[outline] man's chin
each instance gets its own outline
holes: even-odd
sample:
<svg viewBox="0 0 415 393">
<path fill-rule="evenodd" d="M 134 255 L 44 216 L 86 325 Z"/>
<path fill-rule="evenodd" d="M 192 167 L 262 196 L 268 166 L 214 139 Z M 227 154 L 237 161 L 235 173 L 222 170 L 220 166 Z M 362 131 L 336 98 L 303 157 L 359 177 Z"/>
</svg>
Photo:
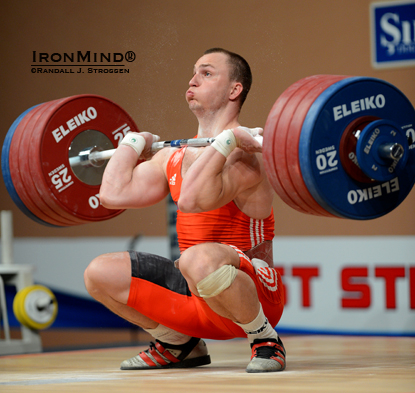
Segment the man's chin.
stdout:
<svg viewBox="0 0 415 393">
<path fill-rule="evenodd" d="M 199 104 L 194 100 L 190 100 L 188 103 L 189 107 L 190 110 L 194 112 L 200 110 L 201 108 Z"/>
</svg>

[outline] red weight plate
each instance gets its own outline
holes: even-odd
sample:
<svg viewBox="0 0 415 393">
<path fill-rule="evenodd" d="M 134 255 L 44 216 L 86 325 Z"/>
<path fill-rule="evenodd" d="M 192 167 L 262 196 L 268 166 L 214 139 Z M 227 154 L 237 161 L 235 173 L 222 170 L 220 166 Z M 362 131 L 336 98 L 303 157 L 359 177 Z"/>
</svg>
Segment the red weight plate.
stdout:
<svg viewBox="0 0 415 393">
<path fill-rule="evenodd" d="M 9 161 L 10 167 L 10 174 L 12 181 L 17 193 L 24 204 L 35 216 L 44 221 L 57 226 L 64 226 L 64 223 L 60 220 L 55 219 L 38 207 L 37 203 L 33 199 L 33 195 L 28 191 L 22 178 L 23 174 L 19 166 L 19 159 L 21 154 L 25 154 L 27 156 L 28 152 L 20 149 L 21 142 L 24 137 L 27 124 L 38 119 L 45 106 L 50 103 L 45 103 L 36 107 L 31 111 L 27 113 L 25 117 L 20 122 L 16 129 L 11 142 L 10 147 Z"/>
<path fill-rule="evenodd" d="M 301 96 L 297 106 L 294 110 L 293 119 L 286 131 L 287 132 L 286 147 L 288 175 L 296 191 L 301 197 L 306 204 L 323 216 L 334 217 L 334 215 L 328 212 L 316 202 L 310 193 L 304 182 L 301 171 L 299 161 L 299 142 L 303 123 L 311 106 L 321 93 L 333 84 L 340 80 L 348 78 L 344 76 L 322 75 L 321 81 L 311 89 Z"/>
<path fill-rule="evenodd" d="M 19 169 L 18 161 L 19 157 L 19 149 L 20 145 L 21 135 L 23 133 L 25 124 L 27 124 L 28 120 L 38 112 L 45 103 L 34 108 L 23 117 L 16 128 L 12 139 L 10 143 L 9 156 L 9 163 L 10 175 L 11 179 L 16 191 L 22 202 L 35 216 L 39 218 L 42 213 L 32 201 L 24 186 Z"/>
<path fill-rule="evenodd" d="M 123 109 L 113 102 L 103 97 L 94 95 L 81 95 L 67 98 L 50 114 L 43 119 L 45 125 L 42 132 L 35 132 L 31 139 L 30 151 L 34 160 L 31 172 L 37 186 L 52 193 L 60 209 L 64 210 L 75 218 L 90 221 L 102 221 L 113 217 L 123 212 L 123 210 L 112 210 L 104 208 L 99 202 L 99 191 L 100 185 L 88 185 L 77 178 L 72 171 L 69 161 L 69 152 L 73 139 L 85 131 L 94 130 L 103 134 L 111 141 L 113 148 L 117 146 L 119 141 L 127 130 L 139 131 L 133 120 Z"/>
<path fill-rule="evenodd" d="M 33 148 L 32 141 L 34 136 L 39 133 L 43 133 L 45 121 L 49 116 L 65 99 L 60 99 L 49 102 L 35 123 L 33 122 L 27 126 L 27 136 L 21 144 L 21 150 L 28 153 L 25 155 L 30 158 L 27 160 L 21 159 L 20 162 L 25 174 L 23 178 L 26 183 L 26 188 L 30 187 L 31 193 L 35 196 L 37 205 L 43 210 L 47 210 L 53 217 L 58 218 L 63 222 L 64 226 L 69 226 L 78 225 L 89 221 L 79 219 L 68 213 L 57 204 L 52 192 L 48 189 L 42 188 L 40 183 L 35 181 L 36 177 L 33 173 L 36 168 L 34 164 L 39 154 Z"/>
<path fill-rule="evenodd" d="M 295 92 L 303 86 L 304 78 L 289 87 L 282 93 L 273 106 L 268 116 L 264 127 L 263 138 L 264 136 L 263 146 L 264 166 L 269 180 L 273 188 L 283 201 L 291 207 L 296 210 L 303 213 L 308 213 L 296 203 L 295 203 L 286 191 L 278 175 L 276 158 L 274 150 L 276 136 L 278 131 L 278 123 L 281 115 L 290 99 Z"/>
<path fill-rule="evenodd" d="M 39 209 L 53 219 L 61 222 L 63 226 L 71 226 L 85 223 L 85 221 L 77 220 L 66 212 L 59 208 L 51 195 L 50 190 L 45 191 L 40 188 L 33 175 L 34 165 L 36 154 L 31 150 L 32 146 L 31 141 L 36 133 L 42 132 L 42 127 L 44 120 L 64 99 L 47 102 L 38 113 L 38 116 L 34 117 L 28 121 L 21 139 L 19 150 L 19 167 L 22 179 L 26 189 L 31 196 L 32 200 L 35 202 Z"/>
<path fill-rule="evenodd" d="M 281 114 L 276 135 L 274 150 L 274 154 L 278 159 L 279 164 L 277 167 L 279 177 L 286 191 L 295 202 L 297 204 L 303 208 L 306 213 L 317 215 L 321 215 L 321 211 L 311 207 L 305 202 L 301 195 L 298 194 L 290 178 L 287 166 L 287 159 L 288 155 L 287 148 L 287 137 L 290 125 L 295 115 L 295 110 L 301 101 L 305 94 L 321 82 L 322 76 L 320 75 L 304 78 L 302 85 L 292 96 Z"/>
<path fill-rule="evenodd" d="M 361 131 L 369 124 L 374 121 L 379 119 L 378 117 L 370 116 L 364 116 L 355 119 L 347 126 L 342 135 L 339 146 L 339 155 L 343 168 L 350 177 L 362 183 L 370 183 L 374 182 L 361 170 L 357 160 L 356 150 L 358 138 L 356 136 L 356 131 Z"/>
<path fill-rule="evenodd" d="M 18 160 L 20 175 L 26 190 L 32 200 L 36 205 L 49 219 L 49 223 L 52 223 L 50 219 L 61 223 L 60 226 L 70 226 L 79 224 L 77 221 L 73 220 L 71 216 L 64 217 L 59 210 L 54 209 L 52 205 L 46 202 L 38 191 L 31 172 L 33 165 L 33 160 L 30 151 L 30 141 L 32 136 L 36 131 L 36 126 L 41 122 L 48 110 L 61 100 L 55 100 L 46 103 L 37 114 L 37 116 L 30 118 L 26 124 L 22 134 L 19 149 L 19 158 Z"/>
<path fill-rule="evenodd" d="M 277 127 L 274 143 L 274 156 L 278 161 L 278 165 L 276 165 L 278 175 L 281 182 L 291 199 L 307 213 L 315 215 L 326 215 L 327 213 L 317 205 L 311 206 L 305 202 L 303 196 L 298 193 L 293 184 L 289 175 L 287 164 L 287 159 L 288 155 L 287 148 L 287 137 L 290 125 L 295 115 L 295 110 L 306 93 L 311 90 L 323 80 L 325 76 L 317 75 L 316 76 L 308 77 L 301 80 L 301 86 L 290 98 L 280 116 Z"/>
<path fill-rule="evenodd" d="M 52 105 L 48 109 L 42 117 L 41 121 L 36 124 L 35 129 L 31 136 L 29 146 L 29 150 L 32 160 L 30 172 L 36 186 L 37 191 L 42 197 L 46 201 L 47 205 L 52 207 L 54 211 L 59 212 L 59 214 L 73 221 L 76 225 L 92 221 L 90 220 L 77 217 L 74 213 L 64 208 L 54 193 L 52 188 L 44 180 L 44 174 L 42 168 L 43 164 L 40 157 L 40 145 L 35 141 L 41 141 L 46 130 L 46 127 L 50 119 L 61 106 L 65 103 L 72 100 L 78 96 L 65 98 L 57 101 Z M 53 150 L 46 152 L 46 160 L 50 154 L 51 155 L 55 154 Z M 64 179 L 72 179 L 71 175 L 66 175 Z M 68 152 L 63 156 L 68 155 Z"/>
</svg>

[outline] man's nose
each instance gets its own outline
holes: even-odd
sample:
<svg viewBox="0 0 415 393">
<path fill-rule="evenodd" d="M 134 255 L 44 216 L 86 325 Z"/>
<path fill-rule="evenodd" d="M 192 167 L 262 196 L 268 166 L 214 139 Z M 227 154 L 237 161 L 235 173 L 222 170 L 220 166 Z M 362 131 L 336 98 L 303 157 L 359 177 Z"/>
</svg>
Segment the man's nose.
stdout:
<svg viewBox="0 0 415 393">
<path fill-rule="evenodd" d="M 199 84 L 198 79 L 198 77 L 196 73 L 194 76 L 193 74 L 193 76 L 189 82 L 189 86 L 197 86 Z"/>
</svg>

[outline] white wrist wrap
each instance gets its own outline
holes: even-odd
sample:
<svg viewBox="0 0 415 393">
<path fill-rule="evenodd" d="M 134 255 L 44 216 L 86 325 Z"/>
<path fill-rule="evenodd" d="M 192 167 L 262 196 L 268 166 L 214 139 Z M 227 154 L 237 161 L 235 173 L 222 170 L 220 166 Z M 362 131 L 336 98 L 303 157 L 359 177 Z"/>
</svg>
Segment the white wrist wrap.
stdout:
<svg viewBox="0 0 415 393">
<path fill-rule="evenodd" d="M 125 136 L 121 142 L 120 145 L 125 145 L 129 146 L 135 150 L 137 152 L 138 156 L 140 156 L 146 144 L 145 138 L 135 132 L 130 132 L 125 135 Z"/>
<path fill-rule="evenodd" d="M 231 129 L 226 129 L 228 130 L 225 130 L 217 136 L 216 136 L 214 141 L 211 145 L 211 146 L 227 158 L 231 152 L 237 147 L 236 139 Z"/>
</svg>

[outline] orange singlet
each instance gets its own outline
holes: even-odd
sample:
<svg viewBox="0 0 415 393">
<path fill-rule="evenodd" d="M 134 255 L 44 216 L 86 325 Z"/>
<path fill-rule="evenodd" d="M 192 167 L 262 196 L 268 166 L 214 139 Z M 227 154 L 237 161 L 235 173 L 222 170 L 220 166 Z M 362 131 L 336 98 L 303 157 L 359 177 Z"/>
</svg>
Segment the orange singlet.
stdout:
<svg viewBox="0 0 415 393">
<path fill-rule="evenodd" d="M 190 292 L 184 279 L 179 270 L 174 267 L 172 261 L 156 256 L 142 253 L 130 252 L 132 267 L 132 277 L 128 305 L 151 319 L 171 328 L 191 336 L 212 339 L 229 339 L 237 337 L 246 337 L 244 331 L 230 320 L 222 317 L 212 311 L 205 301 Z M 177 233 L 181 252 L 194 245 L 207 242 L 225 243 L 234 248 L 240 256 L 240 270 L 249 275 L 255 284 L 264 312 L 272 326 L 276 326 L 283 312 L 284 295 L 281 277 L 278 271 L 269 267 L 260 267 L 255 269 L 251 261 L 241 250 L 247 251 L 265 241 L 274 239 L 274 219 L 272 211 L 267 219 L 259 220 L 248 217 L 232 202 L 218 209 L 201 213 L 189 213 L 177 212 Z M 172 154 L 167 165 L 167 174 L 172 198 L 176 203 L 179 198 L 182 181 L 181 168 L 186 146 Z"/>
<path fill-rule="evenodd" d="M 274 217 L 272 211 L 269 217 L 261 220 L 250 218 L 239 209 L 232 200 L 226 205 L 218 209 L 201 213 L 184 213 L 179 210 L 177 212 L 177 232 L 178 240 L 181 252 L 191 246 L 206 242 L 220 242 L 236 246 L 240 249 L 246 251 L 267 240 L 272 240 L 274 236 Z M 171 156 L 167 166 L 167 173 L 171 195 L 174 202 L 178 201 L 182 184 L 181 165 L 186 149 L 186 146 L 177 151 Z"/>
</svg>

